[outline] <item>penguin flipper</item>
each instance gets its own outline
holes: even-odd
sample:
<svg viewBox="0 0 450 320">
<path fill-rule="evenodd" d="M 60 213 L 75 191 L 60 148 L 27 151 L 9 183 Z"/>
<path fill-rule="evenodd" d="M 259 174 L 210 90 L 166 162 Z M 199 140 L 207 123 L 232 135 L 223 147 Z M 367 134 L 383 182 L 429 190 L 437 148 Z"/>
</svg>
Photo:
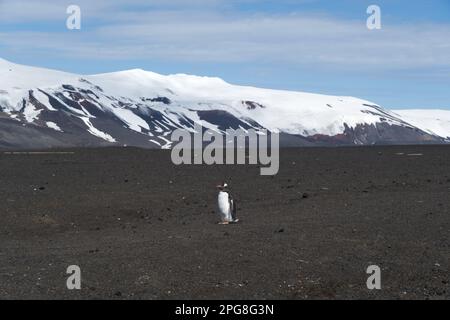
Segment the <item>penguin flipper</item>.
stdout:
<svg viewBox="0 0 450 320">
<path fill-rule="evenodd" d="M 236 219 L 237 207 L 236 202 L 233 198 L 232 203 L 232 205 L 230 209 L 232 221 L 237 223 L 238 219 Z"/>
</svg>

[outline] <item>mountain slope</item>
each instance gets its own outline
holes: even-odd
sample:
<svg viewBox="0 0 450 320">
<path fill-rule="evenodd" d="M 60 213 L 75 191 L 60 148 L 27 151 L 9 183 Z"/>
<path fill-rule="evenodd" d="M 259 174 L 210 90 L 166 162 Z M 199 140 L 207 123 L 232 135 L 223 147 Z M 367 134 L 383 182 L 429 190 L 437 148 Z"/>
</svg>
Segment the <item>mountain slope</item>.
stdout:
<svg viewBox="0 0 450 320">
<path fill-rule="evenodd" d="M 19 65 L 0 59 L 0 148 L 36 148 L 88 146 L 126 145 L 153 148 L 167 148 L 171 147 L 170 134 L 179 127 L 194 132 L 194 123 L 200 123 L 206 128 L 225 133 L 225 129 L 267 129 L 274 132 L 280 132 L 282 145 L 348 145 L 412 143 L 439 143 L 444 141 L 440 135 L 424 128 L 419 124 L 413 124 L 398 114 L 385 109 L 373 103 L 352 97 L 329 96 L 307 93 L 263 89 L 231 85 L 218 78 L 202 77 L 180 74 L 166 76 L 138 69 L 98 75 L 84 76 L 56 71 Z"/>
<path fill-rule="evenodd" d="M 450 140 L 450 110 L 420 109 L 415 109 L 411 110 L 394 110 L 394 112 L 403 118 L 410 123 L 416 126 L 421 127 L 425 131 L 433 135 L 437 135 L 445 138 Z"/>
</svg>

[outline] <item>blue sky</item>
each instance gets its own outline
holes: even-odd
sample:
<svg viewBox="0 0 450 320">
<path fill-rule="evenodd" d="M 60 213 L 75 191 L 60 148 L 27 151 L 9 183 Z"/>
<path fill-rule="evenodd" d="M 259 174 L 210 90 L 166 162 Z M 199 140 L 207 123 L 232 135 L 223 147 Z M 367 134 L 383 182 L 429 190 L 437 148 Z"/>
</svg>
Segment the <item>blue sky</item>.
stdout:
<svg viewBox="0 0 450 320">
<path fill-rule="evenodd" d="M 450 108 L 450 0 L 407 1 L 403 0 L 198 0 L 74 0 L 70 1 L 52 0 L 0 0 L 0 57 L 19 63 L 59 69 L 76 73 L 89 74 L 136 68 L 140 68 L 164 74 L 175 73 L 187 73 L 220 77 L 231 83 L 272 88 L 355 96 L 373 101 L 388 108 Z M 66 7 L 71 4 L 79 5 L 82 13 L 82 30 L 67 30 L 66 25 Z M 372 4 L 380 5 L 382 16 L 382 30 L 370 30 L 366 29 L 367 7 Z"/>
</svg>

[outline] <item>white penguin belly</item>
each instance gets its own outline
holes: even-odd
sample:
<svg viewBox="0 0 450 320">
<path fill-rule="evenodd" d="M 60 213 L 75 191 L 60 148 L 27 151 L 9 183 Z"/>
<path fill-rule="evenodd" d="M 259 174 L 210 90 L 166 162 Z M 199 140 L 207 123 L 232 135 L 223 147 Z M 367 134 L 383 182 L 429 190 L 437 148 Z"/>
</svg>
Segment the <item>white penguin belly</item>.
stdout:
<svg viewBox="0 0 450 320">
<path fill-rule="evenodd" d="M 229 198 L 229 197 L 228 193 L 224 192 L 219 192 L 218 199 L 218 204 L 220 216 L 226 221 L 231 221 Z"/>
</svg>

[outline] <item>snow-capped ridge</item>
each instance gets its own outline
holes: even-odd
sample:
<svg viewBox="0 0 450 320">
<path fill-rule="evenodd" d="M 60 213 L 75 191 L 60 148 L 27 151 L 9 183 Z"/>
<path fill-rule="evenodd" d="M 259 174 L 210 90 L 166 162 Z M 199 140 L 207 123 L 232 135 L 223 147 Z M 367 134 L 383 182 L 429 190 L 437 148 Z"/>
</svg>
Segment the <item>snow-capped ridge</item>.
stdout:
<svg viewBox="0 0 450 320">
<path fill-rule="evenodd" d="M 450 122 L 443 121 L 436 127 L 437 118 L 426 121 L 382 108 L 378 104 L 354 97 L 328 95 L 234 85 L 216 77 L 198 76 L 180 73 L 165 75 L 137 68 L 128 70 L 90 75 L 81 75 L 46 69 L 19 65 L 0 58 L 0 112 L 18 123 L 35 128 L 46 127 L 45 135 L 49 132 L 74 138 L 75 131 L 80 137 L 80 143 L 88 142 L 87 134 L 103 143 L 161 147 L 168 147 L 170 134 L 176 129 L 184 129 L 192 132 L 195 123 L 200 123 L 206 128 L 223 133 L 230 128 L 267 130 L 293 136 L 305 143 L 314 143 L 318 140 L 328 143 L 370 144 L 396 141 L 398 135 L 402 141 L 440 141 L 449 137 L 446 129 Z M 0 129 L 3 120 L 0 116 Z"/>
<path fill-rule="evenodd" d="M 437 135 L 445 138 L 450 140 L 450 110 L 428 109 L 404 109 L 402 110 L 394 110 L 394 112 L 405 119 L 410 123 L 421 128 L 425 131 L 431 134 Z"/>
<path fill-rule="evenodd" d="M 0 71 L 3 75 L 0 79 L 0 85 L 2 88 L 7 87 L 20 86 L 29 88 L 30 87 L 34 87 L 46 85 L 57 84 L 66 79 L 71 79 L 78 76 L 78 75 L 71 73 L 44 68 L 30 66 L 26 66 L 14 63 L 1 58 L 0 59 Z"/>
</svg>

